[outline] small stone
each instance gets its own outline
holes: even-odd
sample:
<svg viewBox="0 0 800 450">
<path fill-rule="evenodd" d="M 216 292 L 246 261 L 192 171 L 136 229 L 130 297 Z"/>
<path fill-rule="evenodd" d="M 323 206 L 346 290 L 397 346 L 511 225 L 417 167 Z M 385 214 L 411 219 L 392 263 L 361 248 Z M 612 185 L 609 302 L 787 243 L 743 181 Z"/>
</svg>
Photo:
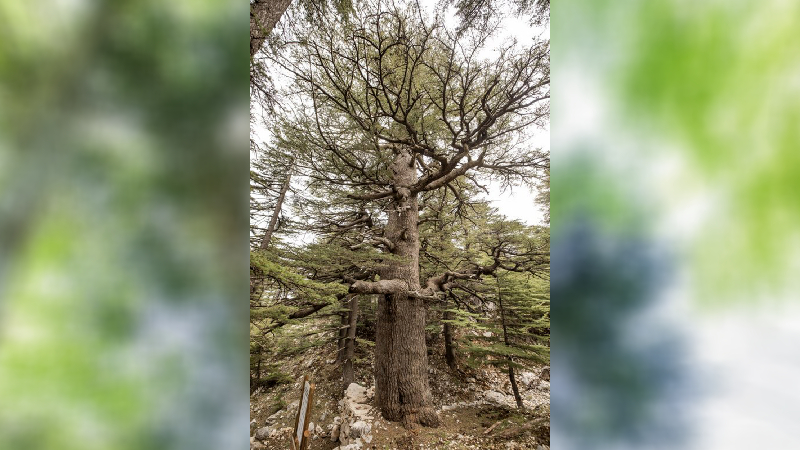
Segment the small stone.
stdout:
<svg viewBox="0 0 800 450">
<path fill-rule="evenodd" d="M 340 439 L 345 438 L 350 438 L 350 424 L 345 422 L 340 428 Z"/>
<path fill-rule="evenodd" d="M 525 386 L 531 386 L 537 379 L 537 377 L 531 372 L 522 372 L 519 377 L 520 382 Z"/>
<path fill-rule="evenodd" d="M 264 440 L 270 437 L 271 432 L 272 433 L 273 429 L 269 427 L 263 427 L 256 430 L 254 437 L 258 440 Z"/>
<path fill-rule="evenodd" d="M 339 440 L 340 434 L 340 430 L 339 426 L 334 426 L 332 430 L 331 429 L 330 439 L 333 443 Z"/>
<path fill-rule="evenodd" d="M 340 450 L 357 450 L 361 449 L 362 445 L 361 441 L 357 439 L 354 443 L 340 447 Z"/>
<path fill-rule="evenodd" d="M 484 394 L 484 398 L 488 401 L 495 404 L 500 405 L 504 405 L 508 403 L 506 397 L 506 395 L 498 391 L 485 391 Z"/>
<path fill-rule="evenodd" d="M 368 403 L 367 392 L 366 388 L 355 383 L 351 383 L 348 387 L 345 393 L 345 399 L 349 400 L 355 403 Z"/>
<path fill-rule="evenodd" d="M 269 416 L 266 420 L 266 424 L 269 425 L 274 424 L 274 422 L 278 420 L 280 413 L 280 411 L 279 411 Z"/>
<path fill-rule="evenodd" d="M 371 431 L 371 425 L 363 421 L 360 420 L 353 423 L 350 427 L 350 432 L 351 436 L 357 438 L 363 436 L 367 434 Z"/>
</svg>

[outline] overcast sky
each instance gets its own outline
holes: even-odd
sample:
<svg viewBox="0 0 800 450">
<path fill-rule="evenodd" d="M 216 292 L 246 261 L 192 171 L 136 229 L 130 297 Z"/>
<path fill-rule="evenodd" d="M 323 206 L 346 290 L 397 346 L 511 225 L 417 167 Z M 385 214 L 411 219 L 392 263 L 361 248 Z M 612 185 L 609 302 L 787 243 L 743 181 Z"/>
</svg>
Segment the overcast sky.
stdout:
<svg viewBox="0 0 800 450">
<path fill-rule="evenodd" d="M 543 224 L 544 212 L 535 204 L 534 199 L 537 193 L 523 186 L 516 187 L 501 193 L 499 184 L 490 185 L 490 195 L 486 197 L 499 212 L 511 219 L 516 219 L 529 224 Z M 497 35 L 488 41 L 487 50 L 496 47 L 502 42 L 510 38 L 515 38 L 523 44 L 538 36 L 550 39 L 550 29 L 549 24 L 538 27 L 531 27 L 525 18 L 507 18 L 502 23 Z M 535 130 L 533 138 L 531 142 L 534 147 L 541 148 L 549 152 L 550 148 L 550 131 L 548 126 L 545 130 Z M 437 0 L 422 0 L 421 4 L 430 11 L 435 7 Z M 446 21 L 447 26 L 455 25 L 455 18 Z"/>
</svg>

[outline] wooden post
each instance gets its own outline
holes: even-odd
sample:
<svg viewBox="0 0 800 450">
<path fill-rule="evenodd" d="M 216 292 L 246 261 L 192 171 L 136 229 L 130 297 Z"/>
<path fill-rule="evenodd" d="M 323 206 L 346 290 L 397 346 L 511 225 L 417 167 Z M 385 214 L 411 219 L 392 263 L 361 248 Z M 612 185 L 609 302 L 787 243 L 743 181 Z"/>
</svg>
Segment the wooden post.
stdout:
<svg viewBox="0 0 800 450">
<path fill-rule="evenodd" d="M 304 438 L 300 450 L 307 450 L 309 444 L 310 438 L 310 434 L 307 429 L 309 421 L 311 415 L 311 411 L 313 402 L 313 398 L 315 390 L 315 384 L 311 383 L 309 387 L 309 393 L 303 430 L 303 434 Z"/>
<path fill-rule="evenodd" d="M 307 375 L 304 375 L 303 380 L 301 384 L 301 396 L 300 403 L 298 406 L 298 410 L 296 416 L 295 423 L 293 429 L 293 433 L 291 441 L 293 450 L 299 450 L 299 444 L 300 444 L 297 440 L 296 436 L 296 432 L 299 422 L 300 412 L 302 405 L 302 393 L 304 389 L 305 385 L 307 381 Z"/>
<path fill-rule="evenodd" d="M 307 450 L 310 438 L 310 434 L 307 429 L 309 422 L 315 388 L 315 384 L 309 383 L 307 375 L 303 377 L 301 392 L 301 397 L 297 412 L 293 434 L 291 440 L 292 450 Z M 306 396 L 306 389 L 308 392 Z"/>
</svg>

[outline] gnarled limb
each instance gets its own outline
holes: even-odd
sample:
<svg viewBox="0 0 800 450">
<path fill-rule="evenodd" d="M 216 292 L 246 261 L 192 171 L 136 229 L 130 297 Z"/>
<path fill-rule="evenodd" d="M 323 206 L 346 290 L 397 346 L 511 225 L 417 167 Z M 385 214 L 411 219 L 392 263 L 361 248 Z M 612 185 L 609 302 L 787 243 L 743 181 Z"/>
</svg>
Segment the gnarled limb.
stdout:
<svg viewBox="0 0 800 450">
<path fill-rule="evenodd" d="M 407 281 L 396 279 L 389 279 L 391 280 L 368 281 L 362 281 L 358 280 L 353 282 L 350 286 L 349 291 L 351 293 L 366 294 L 401 294 L 409 292 L 409 287 Z"/>
</svg>

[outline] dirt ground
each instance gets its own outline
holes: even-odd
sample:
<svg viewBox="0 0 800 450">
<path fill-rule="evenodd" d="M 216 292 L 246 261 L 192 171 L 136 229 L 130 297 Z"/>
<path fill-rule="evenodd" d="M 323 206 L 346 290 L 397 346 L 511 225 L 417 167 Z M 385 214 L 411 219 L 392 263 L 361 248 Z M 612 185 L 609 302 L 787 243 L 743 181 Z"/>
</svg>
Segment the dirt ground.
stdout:
<svg viewBox="0 0 800 450">
<path fill-rule="evenodd" d="M 510 392 L 507 376 L 492 369 L 480 369 L 469 372 L 454 373 L 447 367 L 441 354 L 435 352 L 429 356 L 429 378 L 435 406 L 440 410 L 441 427 L 435 428 L 419 427 L 409 430 L 395 423 L 384 420 L 376 409 L 371 410 L 373 439 L 363 449 L 425 450 L 430 449 L 534 449 L 541 444 L 549 446 L 549 382 L 543 381 L 527 396 L 536 404 L 523 410 L 484 403 L 480 399 L 480 393 L 488 389 Z M 333 363 L 336 346 L 332 345 L 307 350 L 302 356 L 280 360 L 282 371 L 296 377 L 295 382 L 278 385 L 268 390 L 260 388 L 251 395 L 251 436 L 257 428 L 268 425 L 278 431 L 274 437 L 263 441 L 268 450 L 290 449 L 289 438 L 294 423 L 302 376 L 307 374 L 316 387 L 310 421 L 325 431 L 339 413 L 338 407 L 344 388 L 341 384 L 339 366 Z M 371 353 L 359 348 L 356 367 L 356 382 L 366 387 L 373 385 Z M 315 435 L 308 446 L 309 450 L 332 450 L 339 446 L 326 435 Z"/>
</svg>

